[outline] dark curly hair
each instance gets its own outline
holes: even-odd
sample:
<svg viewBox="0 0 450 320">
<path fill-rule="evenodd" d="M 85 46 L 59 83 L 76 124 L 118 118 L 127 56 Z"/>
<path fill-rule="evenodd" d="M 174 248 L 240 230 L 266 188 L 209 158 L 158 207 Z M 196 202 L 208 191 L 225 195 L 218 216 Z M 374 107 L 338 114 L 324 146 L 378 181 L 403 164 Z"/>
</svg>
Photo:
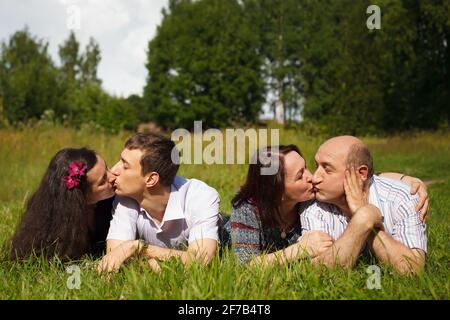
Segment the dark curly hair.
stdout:
<svg viewBox="0 0 450 320">
<path fill-rule="evenodd" d="M 90 189 L 86 174 L 81 177 L 79 186 L 69 190 L 62 179 L 69 174 L 69 163 L 80 160 L 87 168 L 86 173 L 97 164 L 97 156 L 94 151 L 84 148 L 66 148 L 59 151 L 52 159 L 37 190 L 27 202 L 26 210 L 18 227 L 12 239 L 11 248 L 11 259 L 16 260 L 24 259 L 30 256 L 44 256 L 48 258 L 58 255 L 62 260 L 76 259 L 89 252 L 91 244 L 88 223 L 88 208 L 87 199 Z"/>
</svg>

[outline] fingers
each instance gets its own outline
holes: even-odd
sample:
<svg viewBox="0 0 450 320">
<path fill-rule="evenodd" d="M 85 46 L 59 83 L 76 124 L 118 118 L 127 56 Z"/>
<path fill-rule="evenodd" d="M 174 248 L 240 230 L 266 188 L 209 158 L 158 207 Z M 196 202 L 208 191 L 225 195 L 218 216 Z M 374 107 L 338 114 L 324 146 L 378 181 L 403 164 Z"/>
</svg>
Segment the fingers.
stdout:
<svg viewBox="0 0 450 320">
<path fill-rule="evenodd" d="M 413 182 L 411 185 L 411 187 L 410 191 L 411 195 L 412 195 L 416 194 L 419 190 L 421 185 L 419 185 L 421 184 L 417 182 Z"/>
<path fill-rule="evenodd" d="M 350 191 L 351 191 L 353 195 L 357 189 L 358 183 L 356 179 L 356 175 L 353 167 L 348 170 L 348 179 Z"/>
<path fill-rule="evenodd" d="M 349 169 L 346 169 L 345 171 L 344 188 L 347 187 L 348 191 L 354 193 L 361 192 L 363 189 L 364 183 L 360 176 L 357 174 L 356 169 L 353 167 Z"/>
<path fill-rule="evenodd" d="M 107 255 L 105 255 L 99 263 L 97 267 L 97 271 L 99 274 L 104 273 L 109 273 L 117 271 L 120 267 L 120 263 L 116 262 L 118 261 L 113 260 L 113 256 L 112 258 L 109 254 Z"/>
<path fill-rule="evenodd" d="M 333 244 L 333 241 L 329 240 L 325 241 L 322 242 L 322 246 L 325 250 L 326 249 L 330 248 Z"/>
<path fill-rule="evenodd" d="M 97 267 L 97 271 L 98 273 L 102 273 L 105 269 L 105 258 L 104 258 L 98 263 Z"/>
<path fill-rule="evenodd" d="M 361 178 L 356 172 L 356 168 L 352 167 L 350 171 L 351 175 L 351 177 L 354 189 L 355 188 L 357 188 L 357 190 L 363 190 L 363 182 Z"/>
<path fill-rule="evenodd" d="M 428 201 L 428 195 L 426 191 L 421 189 L 420 188 L 418 192 L 419 194 L 419 201 L 416 207 L 416 211 L 417 211 L 421 210 L 424 206 L 426 201 Z"/>
<path fill-rule="evenodd" d="M 110 265 L 107 260 L 101 260 L 97 268 L 97 271 L 99 274 L 104 273 L 108 273 L 112 271 L 112 269 Z"/>
<path fill-rule="evenodd" d="M 156 272 L 159 273 L 161 272 L 161 268 L 156 260 L 157 259 L 152 258 L 147 260 L 149 264 L 151 269 Z"/>
<path fill-rule="evenodd" d="M 349 170 L 346 169 L 345 171 L 344 186 L 344 190 L 346 195 L 350 194 L 351 189 L 350 188 L 349 182 L 350 178 Z"/>
<path fill-rule="evenodd" d="M 421 213 L 420 218 L 422 222 L 425 222 L 427 218 L 429 209 L 429 201 L 430 200 L 426 199 L 424 204 L 421 210 Z"/>
</svg>

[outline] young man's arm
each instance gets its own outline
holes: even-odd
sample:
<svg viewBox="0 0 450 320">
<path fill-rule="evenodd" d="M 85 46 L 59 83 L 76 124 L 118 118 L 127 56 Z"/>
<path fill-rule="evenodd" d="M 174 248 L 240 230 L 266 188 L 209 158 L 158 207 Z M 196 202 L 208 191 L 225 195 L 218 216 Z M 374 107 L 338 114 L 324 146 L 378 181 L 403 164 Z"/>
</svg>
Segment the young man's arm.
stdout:
<svg viewBox="0 0 450 320">
<path fill-rule="evenodd" d="M 136 231 L 137 219 L 139 212 L 139 205 L 133 200 L 126 197 L 116 196 L 116 197 L 113 203 L 113 215 L 107 237 L 106 250 L 106 254 L 99 263 L 97 270 L 100 272 L 110 272 L 119 269 L 122 263 L 133 255 L 138 247 L 138 243 L 136 239 Z"/>
<path fill-rule="evenodd" d="M 102 258 L 97 267 L 97 272 L 110 272 L 118 270 L 123 263 L 128 259 L 134 255 L 138 251 L 140 244 L 139 240 L 130 240 L 126 241 L 120 240 L 107 240 L 107 254 Z"/>
<path fill-rule="evenodd" d="M 172 257 L 180 258 L 184 265 L 188 265 L 194 261 L 200 262 L 206 265 L 212 260 L 216 253 L 217 249 L 217 241 L 213 239 L 201 239 L 191 242 L 186 251 L 174 249 L 158 247 L 159 246 L 150 245 L 146 247 L 143 253 L 146 257 L 155 259 L 160 260 L 166 260 Z"/>
</svg>

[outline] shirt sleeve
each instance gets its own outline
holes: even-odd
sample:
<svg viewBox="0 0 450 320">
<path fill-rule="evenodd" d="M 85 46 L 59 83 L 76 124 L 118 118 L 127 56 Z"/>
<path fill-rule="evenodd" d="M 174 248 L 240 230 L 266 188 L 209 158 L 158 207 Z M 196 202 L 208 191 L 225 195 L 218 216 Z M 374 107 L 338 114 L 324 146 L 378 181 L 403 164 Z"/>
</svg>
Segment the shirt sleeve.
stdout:
<svg viewBox="0 0 450 320">
<path fill-rule="evenodd" d="M 192 217 L 188 240 L 189 244 L 197 240 L 204 239 L 211 239 L 219 242 L 219 212 L 220 198 L 218 192 L 213 188 L 206 185 L 203 185 L 196 188 L 198 189 L 190 195 L 191 200 L 189 209 L 192 213 Z"/>
<path fill-rule="evenodd" d="M 241 263 L 245 263 L 255 256 L 259 256 L 262 252 L 261 225 L 260 220 L 256 214 L 256 210 L 249 204 L 243 204 L 238 207 L 233 209 L 230 219 L 231 231 L 231 237 L 234 248 L 235 255 Z"/>
<path fill-rule="evenodd" d="M 125 241 L 130 240 L 136 240 L 137 220 L 139 213 L 140 208 L 136 201 L 130 198 L 120 196 L 116 196 L 116 197 L 113 203 L 112 218 L 107 238 L 107 240 L 121 240 Z"/>
<path fill-rule="evenodd" d="M 427 246 L 426 225 L 420 221 L 420 217 L 415 208 L 418 202 L 418 196 L 416 195 L 407 200 L 405 199 L 398 202 L 397 213 L 399 218 L 395 221 L 394 228 L 393 238 L 412 249 L 420 249 L 427 253 Z"/>
</svg>

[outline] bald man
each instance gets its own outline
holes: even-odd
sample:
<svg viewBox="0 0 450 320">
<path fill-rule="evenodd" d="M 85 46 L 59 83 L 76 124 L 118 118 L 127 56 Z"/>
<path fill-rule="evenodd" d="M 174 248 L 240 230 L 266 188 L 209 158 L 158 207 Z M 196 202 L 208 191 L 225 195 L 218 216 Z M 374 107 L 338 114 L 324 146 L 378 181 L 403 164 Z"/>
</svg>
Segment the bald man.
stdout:
<svg viewBox="0 0 450 320">
<path fill-rule="evenodd" d="M 312 181 L 317 201 L 304 210 L 301 216 L 301 220 L 303 231 L 316 230 L 326 232 L 335 240 L 334 246 L 312 261 L 316 264 L 322 264 L 332 267 L 339 266 L 350 268 L 354 265 L 363 249 L 367 246 L 381 263 L 389 264 L 400 273 L 416 273 L 424 267 L 427 248 L 426 226 L 421 220 L 415 209 L 418 202 L 418 196 L 410 194 L 408 185 L 401 181 L 375 176 L 372 158 L 368 148 L 362 141 L 352 136 L 340 136 L 328 140 L 320 146 L 315 156 L 316 168 Z"/>
</svg>

